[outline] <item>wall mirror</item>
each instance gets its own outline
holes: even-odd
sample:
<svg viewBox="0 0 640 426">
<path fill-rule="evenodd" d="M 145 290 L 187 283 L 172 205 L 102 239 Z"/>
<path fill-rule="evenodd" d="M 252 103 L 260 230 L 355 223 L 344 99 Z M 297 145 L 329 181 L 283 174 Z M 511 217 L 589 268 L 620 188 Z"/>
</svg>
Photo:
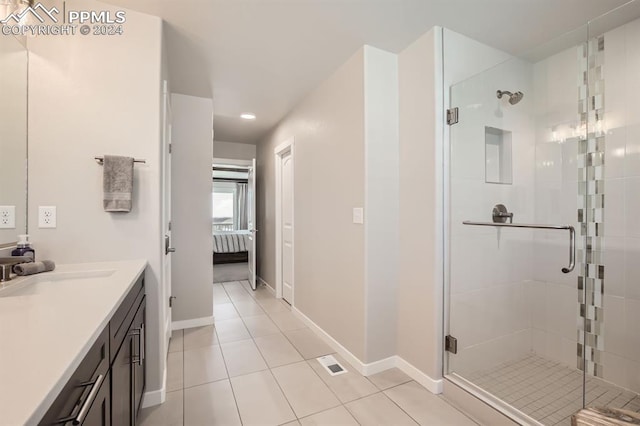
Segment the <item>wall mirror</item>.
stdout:
<svg viewBox="0 0 640 426">
<path fill-rule="evenodd" d="M 27 233 L 27 122 L 28 54 L 23 40 L 7 35 L 0 35 L 0 104 L 0 249 L 15 245 L 18 235 Z"/>
</svg>

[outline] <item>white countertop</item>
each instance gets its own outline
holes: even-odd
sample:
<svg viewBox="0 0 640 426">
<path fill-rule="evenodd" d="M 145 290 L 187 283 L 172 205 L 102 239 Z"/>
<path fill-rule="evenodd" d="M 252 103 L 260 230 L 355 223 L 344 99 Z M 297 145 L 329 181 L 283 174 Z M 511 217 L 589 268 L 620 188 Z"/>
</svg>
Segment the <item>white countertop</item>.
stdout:
<svg viewBox="0 0 640 426">
<path fill-rule="evenodd" d="M 0 287 L 0 426 L 10 426 L 28 424 L 37 424 L 69 379 L 147 265 L 145 260 L 130 261 L 60 265 L 53 272 L 15 279 Z M 11 296 L 11 292 L 33 286 L 34 291 L 29 294 Z M 51 286 L 42 291 L 35 290 L 44 286 Z"/>
</svg>

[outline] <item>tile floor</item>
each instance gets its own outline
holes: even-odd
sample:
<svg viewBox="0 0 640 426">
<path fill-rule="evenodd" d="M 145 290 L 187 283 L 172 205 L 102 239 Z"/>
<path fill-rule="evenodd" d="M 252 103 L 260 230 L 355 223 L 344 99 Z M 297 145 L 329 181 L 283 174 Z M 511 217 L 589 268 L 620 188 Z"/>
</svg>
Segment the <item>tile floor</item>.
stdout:
<svg viewBox="0 0 640 426">
<path fill-rule="evenodd" d="M 465 378 L 546 425 L 571 425 L 570 416 L 582 408 L 583 400 L 583 375 L 580 371 L 536 355 L 531 355 L 521 359 L 506 363 L 485 371 L 474 373 Z M 630 391 L 620 388 L 595 377 L 588 377 L 586 383 L 586 406 L 620 408 L 640 412 L 640 396 Z"/>
<path fill-rule="evenodd" d="M 383 425 L 475 425 L 475 423 L 440 397 L 432 394 L 399 370 L 393 369 L 368 377 L 363 377 L 341 358 L 334 354 L 349 373 L 331 377 L 314 358 L 332 353 L 331 349 L 294 315 L 287 304 L 277 299 L 264 287 L 252 292 L 247 281 L 214 284 L 214 313 L 216 325 L 174 332 L 168 356 L 167 400 L 163 405 L 144 409 L 141 414 L 141 424 L 146 426 L 181 425 Z"/>
</svg>

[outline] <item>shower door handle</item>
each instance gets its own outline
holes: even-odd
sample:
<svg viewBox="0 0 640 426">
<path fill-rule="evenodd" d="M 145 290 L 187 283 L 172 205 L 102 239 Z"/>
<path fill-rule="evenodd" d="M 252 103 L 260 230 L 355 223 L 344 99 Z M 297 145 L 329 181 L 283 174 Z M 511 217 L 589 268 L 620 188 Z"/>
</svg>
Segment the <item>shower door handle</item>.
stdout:
<svg viewBox="0 0 640 426">
<path fill-rule="evenodd" d="M 519 228 L 538 229 L 561 230 L 569 230 L 569 266 L 561 268 L 563 273 L 568 273 L 573 271 L 575 267 L 575 254 L 576 250 L 575 243 L 576 239 L 575 234 L 575 229 L 573 226 L 565 225 L 549 225 L 537 224 L 515 223 L 487 222 L 463 221 L 463 225 L 480 226 L 503 228 Z"/>
<path fill-rule="evenodd" d="M 576 246 L 575 230 L 573 226 L 568 227 L 569 233 L 569 263 L 568 267 L 562 268 L 562 273 L 568 273 L 574 270 L 575 264 L 575 255 L 576 249 L 575 244 Z"/>
</svg>

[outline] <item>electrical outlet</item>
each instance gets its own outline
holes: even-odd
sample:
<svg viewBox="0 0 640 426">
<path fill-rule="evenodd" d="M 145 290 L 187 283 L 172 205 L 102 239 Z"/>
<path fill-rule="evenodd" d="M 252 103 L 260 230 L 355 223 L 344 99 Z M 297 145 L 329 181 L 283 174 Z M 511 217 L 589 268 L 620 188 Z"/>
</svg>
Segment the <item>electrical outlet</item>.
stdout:
<svg viewBox="0 0 640 426">
<path fill-rule="evenodd" d="M 15 206 L 0 206 L 0 229 L 15 229 Z"/>
<path fill-rule="evenodd" d="M 57 215 L 55 206 L 39 206 L 39 228 L 56 228 L 57 224 Z"/>
</svg>

